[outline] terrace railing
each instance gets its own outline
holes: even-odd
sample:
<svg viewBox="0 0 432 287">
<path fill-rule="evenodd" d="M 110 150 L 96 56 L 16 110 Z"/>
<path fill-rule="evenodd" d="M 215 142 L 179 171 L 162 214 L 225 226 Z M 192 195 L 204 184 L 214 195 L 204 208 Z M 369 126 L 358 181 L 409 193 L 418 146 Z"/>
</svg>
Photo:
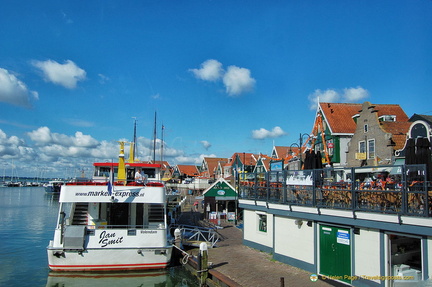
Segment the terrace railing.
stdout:
<svg viewBox="0 0 432 287">
<path fill-rule="evenodd" d="M 295 170 L 273 171 L 261 174 L 256 174 L 247 181 L 237 181 L 237 185 L 240 199 L 246 199 L 280 204 L 360 211 L 428 217 L 432 216 L 432 187 L 431 182 L 427 181 L 426 165 L 401 165 L 399 166 L 382 166 L 350 168 L 327 168 L 316 170 Z"/>
</svg>

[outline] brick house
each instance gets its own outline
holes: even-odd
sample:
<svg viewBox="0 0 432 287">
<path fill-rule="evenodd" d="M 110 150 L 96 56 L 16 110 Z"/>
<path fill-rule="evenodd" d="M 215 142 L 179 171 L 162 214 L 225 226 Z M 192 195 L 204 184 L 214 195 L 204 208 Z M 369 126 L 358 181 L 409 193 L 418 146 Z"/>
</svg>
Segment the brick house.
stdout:
<svg viewBox="0 0 432 287">
<path fill-rule="evenodd" d="M 356 123 L 356 130 L 348 146 L 347 161 L 349 167 L 384 165 L 394 164 L 394 152 L 404 147 L 406 139 L 406 135 L 411 124 L 408 117 L 400 106 L 395 104 L 374 105 L 369 102 L 365 102 L 361 106 L 357 114 L 353 115 L 353 119 Z"/>
</svg>

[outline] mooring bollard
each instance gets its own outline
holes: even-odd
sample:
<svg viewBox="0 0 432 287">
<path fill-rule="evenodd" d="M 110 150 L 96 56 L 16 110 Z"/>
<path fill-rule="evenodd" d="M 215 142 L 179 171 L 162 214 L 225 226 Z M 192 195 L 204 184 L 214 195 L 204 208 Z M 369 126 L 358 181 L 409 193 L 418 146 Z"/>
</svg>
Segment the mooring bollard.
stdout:
<svg viewBox="0 0 432 287">
<path fill-rule="evenodd" d="M 176 241 L 180 241 L 181 237 L 181 230 L 178 228 L 177 227 L 174 231 L 174 237 Z"/>
<path fill-rule="evenodd" d="M 284 281 L 284 277 L 280 277 L 280 287 L 284 287 L 285 286 Z"/>
<path fill-rule="evenodd" d="M 202 242 L 201 244 L 200 242 L 200 250 L 198 258 L 198 269 L 200 280 L 200 286 L 206 286 L 206 280 L 208 276 L 208 248 L 206 243 Z"/>
<path fill-rule="evenodd" d="M 182 247 L 181 232 L 182 231 L 178 228 L 177 227 L 174 231 L 174 238 L 175 238 L 174 242 L 177 247 L 181 249 L 182 249 L 183 245 Z"/>
</svg>

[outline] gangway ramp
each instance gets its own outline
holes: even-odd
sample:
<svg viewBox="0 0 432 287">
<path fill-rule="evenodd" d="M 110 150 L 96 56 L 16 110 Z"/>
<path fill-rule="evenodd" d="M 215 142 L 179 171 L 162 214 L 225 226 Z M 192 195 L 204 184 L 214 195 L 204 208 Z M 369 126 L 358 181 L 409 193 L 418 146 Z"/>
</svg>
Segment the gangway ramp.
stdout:
<svg viewBox="0 0 432 287">
<path fill-rule="evenodd" d="M 213 228 L 193 226 L 191 225 L 178 225 L 176 226 L 171 226 L 171 228 L 176 229 L 176 228 L 180 229 L 181 233 L 182 245 L 187 246 L 199 247 L 202 242 L 206 243 L 209 248 L 217 247 L 217 242 L 221 241 L 221 237 L 219 233 Z"/>
</svg>

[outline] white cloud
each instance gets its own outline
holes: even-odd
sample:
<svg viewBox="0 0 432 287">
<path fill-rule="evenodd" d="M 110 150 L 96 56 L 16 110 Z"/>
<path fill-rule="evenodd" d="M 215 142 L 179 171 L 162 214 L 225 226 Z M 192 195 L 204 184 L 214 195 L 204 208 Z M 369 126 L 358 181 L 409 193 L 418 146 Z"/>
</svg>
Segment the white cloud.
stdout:
<svg viewBox="0 0 432 287">
<path fill-rule="evenodd" d="M 207 151 L 211 146 L 211 143 L 205 140 L 204 140 L 200 142 Z"/>
<path fill-rule="evenodd" d="M 328 89 L 324 91 L 318 89 L 308 96 L 310 103 L 310 109 L 312 110 L 316 109 L 318 105 L 318 101 L 321 102 L 337 103 L 338 102 L 358 102 L 362 101 L 369 96 L 369 92 L 365 89 L 359 86 L 356 88 L 344 88 L 342 93 L 336 90 L 332 89 Z"/>
<path fill-rule="evenodd" d="M 77 66 L 74 62 L 70 60 L 66 60 L 64 64 L 61 64 L 55 61 L 51 60 L 44 61 L 33 61 L 33 65 L 41 70 L 43 73 L 46 81 L 62 86 L 69 89 L 75 89 L 78 81 L 86 80 L 86 72 L 82 69 Z"/>
<path fill-rule="evenodd" d="M 202 63 L 200 69 L 189 69 L 195 76 L 196 78 L 207 81 L 211 81 L 215 82 L 221 79 L 225 87 L 226 93 L 230 96 L 237 96 L 241 94 L 246 92 L 250 92 L 254 88 L 256 81 L 255 79 L 251 77 L 251 73 L 249 69 L 239 67 L 235 66 L 229 66 L 226 72 L 224 70 L 221 63 L 218 61 L 213 59 L 209 59 Z"/>
<path fill-rule="evenodd" d="M 252 133 L 252 138 L 255 139 L 275 138 L 277 138 L 287 134 L 278 126 L 276 126 L 270 131 L 263 128 L 262 128 L 258 130 L 253 130 Z"/>
<path fill-rule="evenodd" d="M 345 101 L 350 102 L 355 102 L 362 101 L 369 96 L 369 92 L 365 89 L 361 88 L 363 87 L 358 86 L 357 88 L 345 88 L 343 97 Z"/>
<path fill-rule="evenodd" d="M 175 157 L 175 160 L 174 158 L 176 164 L 193 164 L 191 163 L 199 164 L 195 161 L 197 160 L 193 157 L 181 156 L 177 156 L 179 157 Z"/>
<path fill-rule="evenodd" d="M 10 159 L 21 158 L 22 154 L 21 155 L 21 151 L 26 151 L 28 150 L 24 149 L 25 146 L 25 142 L 21 139 L 15 136 L 8 137 L 0 128 L 0 158 L 6 159 Z"/>
<path fill-rule="evenodd" d="M 38 100 L 38 92 L 30 91 L 25 84 L 21 81 L 14 75 L 7 70 L 0 67 L 0 101 L 8 103 L 13 105 L 20 106 L 28 108 L 32 106 L 31 103 L 32 99 Z"/>
<path fill-rule="evenodd" d="M 19 176 L 33 176 L 37 173 L 40 176 L 60 177 L 71 176 L 77 176 L 84 169 L 89 177 L 92 173 L 92 163 L 97 160 L 104 161 L 117 160 L 119 149 L 117 141 L 108 142 L 106 141 L 98 142 L 90 136 L 77 131 L 72 137 L 64 134 L 53 133 L 45 126 L 28 133 L 33 145 L 27 145 L 24 140 L 14 136 L 8 137 L 0 128 L 0 159 L 4 161 L 6 165 L 12 165 L 10 159 L 12 160 Z M 72 174 L 65 174 L 66 169 L 73 170 Z"/>
<path fill-rule="evenodd" d="M 34 141 L 37 145 L 43 145 L 50 144 L 59 145 L 67 147 L 83 147 L 87 148 L 91 147 L 95 147 L 100 143 L 89 135 L 85 135 L 81 132 L 76 132 L 74 136 L 69 136 L 62 134 L 56 133 L 52 133 L 48 127 L 40 127 L 38 129 L 28 133 L 27 134 L 33 142 Z"/>
<path fill-rule="evenodd" d="M 41 127 L 27 133 L 29 140 L 28 144 L 22 139 L 16 136 L 9 136 L 0 129 L 0 161 L 4 162 L 5 168 L 9 170 L 12 160 L 19 176 L 36 176 L 55 177 L 78 176 L 83 169 L 90 178 L 93 171 L 93 162 L 101 161 L 106 162 L 113 160 L 115 162 L 118 160 L 119 148 L 118 140 L 106 141 L 98 141 L 89 135 L 85 135 L 81 132 L 77 132 L 73 135 L 54 133 L 47 127 Z M 185 155 L 184 151 L 179 149 L 171 148 L 164 143 L 164 159 L 172 164 L 201 164 L 204 157 L 215 157 L 215 155 Z M 153 153 L 151 146 L 152 140 L 144 137 L 139 137 L 137 141 L 139 154 L 138 159 L 145 161 L 152 159 Z M 156 140 L 156 160 L 160 160 L 161 139 Z M 129 147 L 125 147 L 125 156 L 128 158 Z"/>
<path fill-rule="evenodd" d="M 309 102 L 310 100 L 310 109 L 312 110 L 316 109 L 318 105 L 318 101 L 321 102 L 338 102 L 340 97 L 338 92 L 334 90 L 330 89 L 323 91 L 319 89 L 318 89 L 308 96 Z"/>
<path fill-rule="evenodd" d="M 223 82 L 226 88 L 226 92 L 231 96 L 236 96 L 242 94 L 242 93 L 251 91 L 254 87 L 256 81 L 251 76 L 250 70 L 245 68 L 241 68 L 234 66 L 229 66 L 227 71 L 223 77 Z"/>
<path fill-rule="evenodd" d="M 200 69 L 189 69 L 195 76 L 196 78 L 207 81 L 216 81 L 220 79 L 223 73 L 223 71 L 222 64 L 216 60 L 212 59 L 209 59 L 202 63 Z"/>
</svg>

